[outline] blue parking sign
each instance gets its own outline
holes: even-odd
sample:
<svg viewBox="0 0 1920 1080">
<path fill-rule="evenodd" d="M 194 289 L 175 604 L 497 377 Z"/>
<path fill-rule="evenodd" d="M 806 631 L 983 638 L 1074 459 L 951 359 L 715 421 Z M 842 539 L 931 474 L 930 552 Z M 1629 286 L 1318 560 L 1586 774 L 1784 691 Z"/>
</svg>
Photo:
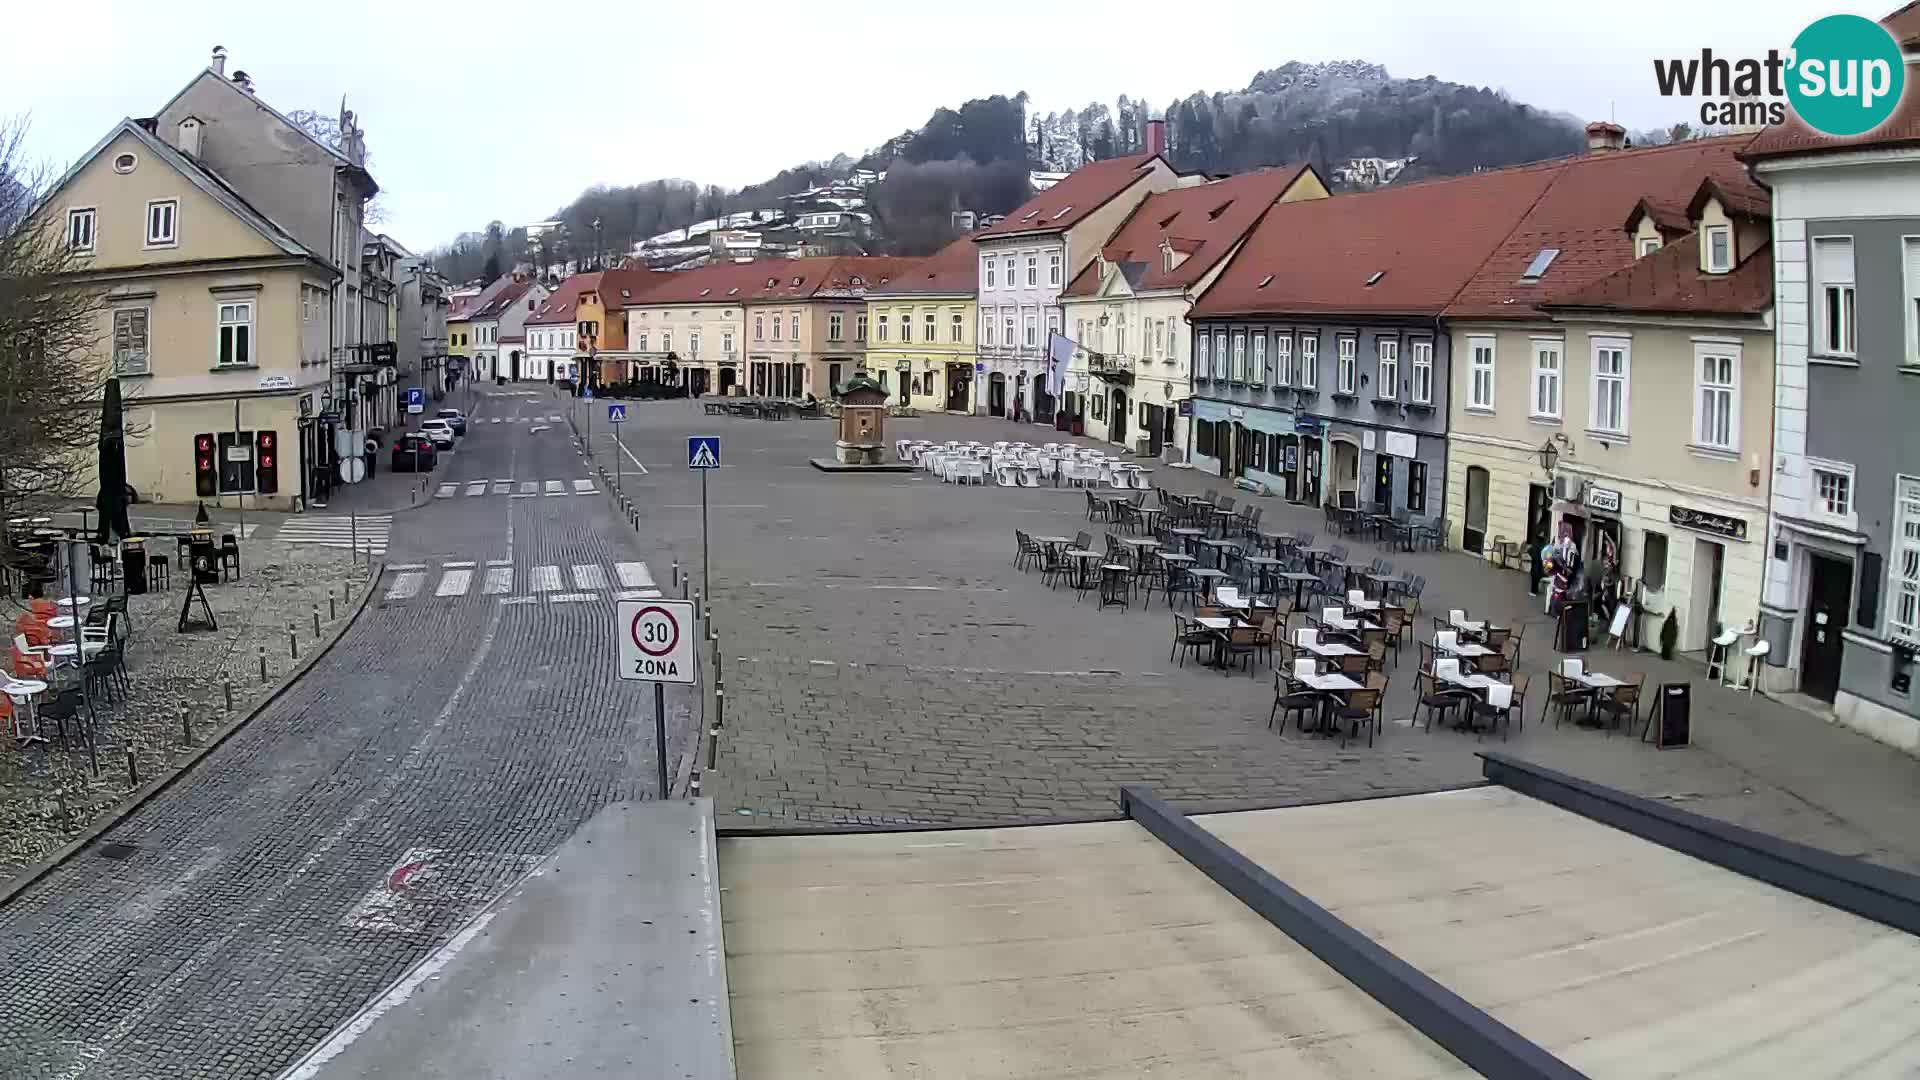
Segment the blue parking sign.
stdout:
<svg viewBox="0 0 1920 1080">
<path fill-rule="evenodd" d="M 592 385 L 588 385 L 583 388 L 583 396 L 586 400 L 590 401 L 594 399 L 594 393 Z"/>
<path fill-rule="evenodd" d="M 622 403 L 608 403 L 608 422 L 614 424 L 623 423 L 626 415 L 626 406 Z"/>
<path fill-rule="evenodd" d="M 424 388 L 415 386 L 407 388 L 406 406 L 409 413 L 417 414 L 424 411 Z"/>
<path fill-rule="evenodd" d="M 718 469 L 721 465 L 721 444 L 719 436 L 708 435 L 688 436 L 688 468 L 693 469 Z"/>
</svg>

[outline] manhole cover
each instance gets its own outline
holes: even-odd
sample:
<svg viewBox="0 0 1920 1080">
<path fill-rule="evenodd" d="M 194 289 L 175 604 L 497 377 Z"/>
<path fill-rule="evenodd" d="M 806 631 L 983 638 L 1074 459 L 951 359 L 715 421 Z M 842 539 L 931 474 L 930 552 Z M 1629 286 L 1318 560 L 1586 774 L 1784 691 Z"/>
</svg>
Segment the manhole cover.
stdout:
<svg viewBox="0 0 1920 1080">
<path fill-rule="evenodd" d="M 125 843 L 114 842 L 101 845 L 97 851 L 98 856 L 104 859 L 119 861 L 123 861 L 130 858 L 140 850 L 136 845 Z"/>
</svg>

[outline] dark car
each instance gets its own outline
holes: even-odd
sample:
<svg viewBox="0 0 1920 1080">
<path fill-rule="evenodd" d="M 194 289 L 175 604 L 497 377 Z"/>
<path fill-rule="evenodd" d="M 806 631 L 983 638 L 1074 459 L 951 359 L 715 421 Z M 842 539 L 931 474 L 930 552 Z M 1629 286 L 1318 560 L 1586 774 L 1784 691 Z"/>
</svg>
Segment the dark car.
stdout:
<svg viewBox="0 0 1920 1080">
<path fill-rule="evenodd" d="M 442 408 L 437 411 L 436 418 L 444 420 L 457 436 L 464 436 L 467 432 L 467 419 L 459 409 L 449 408 Z"/>
<path fill-rule="evenodd" d="M 437 453 L 430 439 L 424 436 L 406 432 L 395 439 L 392 452 L 392 470 L 396 472 L 417 472 L 430 471 L 435 467 Z"/>
</svg>

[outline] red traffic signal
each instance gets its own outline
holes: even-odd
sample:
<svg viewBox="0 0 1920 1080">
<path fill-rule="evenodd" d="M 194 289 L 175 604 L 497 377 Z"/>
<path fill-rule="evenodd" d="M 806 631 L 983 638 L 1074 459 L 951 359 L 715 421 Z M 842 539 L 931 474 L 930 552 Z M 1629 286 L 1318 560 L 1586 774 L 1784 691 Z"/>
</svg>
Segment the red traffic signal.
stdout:
<svg viewBox="0 0 1920 1080">
<path fill-rule="evenodd" d="M 276 433 L 272 431 L 258 431 L 256 435 L 256 468 L 255 472 L 256 490 L 261 494 L 272 494 L 277 492 L 278 485 L 277 474 Z"/>
<path fill-rule="evenodd" d="M 195 483 L 196 493 L 201 497 L 211 497 L 217 493 L 217 477 L 214 456 L 215 441 L 213 434 L 203 433 L 195 436 Z"/>
</svg>

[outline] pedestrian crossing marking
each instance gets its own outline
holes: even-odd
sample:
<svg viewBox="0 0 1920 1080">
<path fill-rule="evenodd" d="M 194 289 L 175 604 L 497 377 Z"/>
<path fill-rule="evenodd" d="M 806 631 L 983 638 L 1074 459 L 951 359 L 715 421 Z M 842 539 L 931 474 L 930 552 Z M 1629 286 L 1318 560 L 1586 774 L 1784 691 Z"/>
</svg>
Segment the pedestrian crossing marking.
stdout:
<svg viewBox="0 0 1920 1080">
<path fill-rule="evenodd" d="M 583 590 L 599 590 L 607 587 L 607 581 L 602 567 L 597 564 L 579 564 L 572 567 L 576 588 Z"/>
<path fill-rule="evenodd" d="M 493 567 L 488 569 L 482 591 L 483 595 L 500 595 L 511 591 L 513 576 L 512 567 Z"/>
<path fill-rule="evenodd" d="M 497 424 L 502 422 L 502 418 L 498 417 L 492 417 L 489 422 Z"/>
<path fill-rule="evenodd" d="M 615 564 L 615 571 L 620 580 L 622 587 L 632 589 L 648 588 L 655 584 L 646 564 L 642 562 L 620 562 Z"/>
<path fill-rule="evenodd" d="M 388 570 L 395 571 L 422 570 L 427 569 L 427 564 L 421 563 L 409 563 L 407 564 L 392 564 L 387 567 Z"/>
<path fill-rule="evenodd" d="M 468 569 L 453 569 L 444 572 L 434 595 L 441 597 L 465 595 L 471 585 L 472 571 Z"/>
<path fill-rule="evenodd" d="M 511 566 L 513 560 L 502 558 L 500 559 L 488 559 L 486 564 L 490 567 Z"/>
<path fill-rule="evenodd" d="M 532 596 L 505 597 L 499 602 L 504 605 L 516 605 L 537 603 L 540 598 Z"/>
<path fill-rule="evenodd" d="M 441 564 L 442 566 L 450 569 L 457 568 L 471 568 L 475 566 L 475 562 L 469 560 L 467 561 L 448 561 Z"/>
<path fill-rule="evenodd" d="M 599 599 L 597 594 L 581 592 L 563 593 L 553 595 L 548 598 L 550 603 L 566 603 L 589 602 Z"/>
<path fill-rule="evenodd" d="M 511 480 L 495 480 L 493 483 L 492 494 L 496 496 L 509 494 L 512 490 L 513 484 Z"/>
<path fill-rule="evenodd" d="M 530 587 L 533 592 L 552 592 L 560 590 L 562 586 L 560 571 L 558 566 L 549 565 L 534 567 L 531 573 Z"/>
<path fill-rule="evenodd" d="M 478 481 L 470 481 L 467 486 L 465 494 L 469 497 L 484 495 L 488 492 L 488 483 L 484 480 Z"/>
<path fill-rule="evenodd" d="M 563 421 L 563 417 L 559 415 L 552 415 L 548 417 L 550 423 L 558 424 Z"/>
<path fill-rule="evenodd" d="M 648 588 L 646 589 L 636 589 L 624 591 L 618 594 L 617 599 L 624 600 L 659 598 L 662 594 L 659 589 Z"/>
<path fill-rule="evenodd" d="M 418 592 L 426 577 L 425 572 L 409 571 L 398 575 L 386 595 L 387 600 L 402 600 L 411 598 Z"/>
<path fill-rule="evenodd" d="M 562 482 L 558 480 L 549 480 L 545 482 L 545 490 L 544 492 L 546 496 L 561 496 L 566 494 L 565 488 Z"/>
<path fill-rule="evenodd" d="M 597 489 L 593 480 L 589 478 L 577 479 L 573 481 L 575 494 L 583 495 L 596 493 Z"/>
<path fill-rule="evenodd" d="M 435 499 L 443 499 L 452 497 L 455 493 L 457 489 L 457 485 L 452 483 L 443 483 L 436 488 Z"/>
<path fill-rule="evenodd" d="M 352 548 L 375 555 L 385 555 L 390 537 L 392 515 L 347 516 L 305 515 L 287 521 L 280 525 L 275 537 L 284 543 L 347 549 Z"/>
</svg>

